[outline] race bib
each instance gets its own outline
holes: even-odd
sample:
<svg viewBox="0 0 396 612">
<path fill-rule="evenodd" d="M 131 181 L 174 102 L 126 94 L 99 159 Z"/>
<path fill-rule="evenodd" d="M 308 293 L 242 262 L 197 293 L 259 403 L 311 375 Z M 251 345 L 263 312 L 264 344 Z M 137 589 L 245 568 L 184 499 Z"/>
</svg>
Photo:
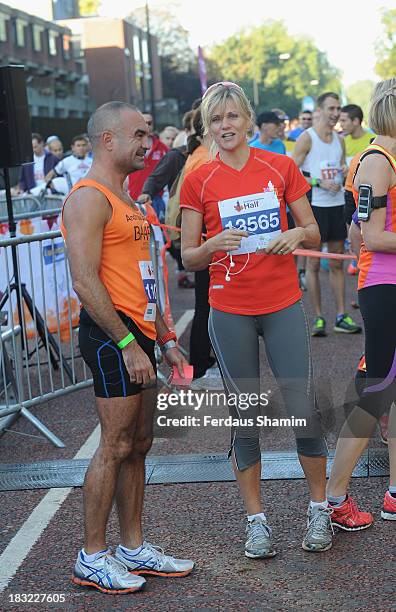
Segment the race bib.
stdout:
<svg viewBox="0 0 396 612">
<path fill-rule="evenodd" d="M 245 231 L 249 233 L 249 237 L 242 238 L 241 245 L 238 250 L 232 251 L 232 255 L 253 253 L 260 249 L 264 249 L 268 244 L 272 240 L 281 234 L 280 207 L 279 201 L 272 185 L 269 183 L 269 190 L 264 192 L 223 200 L 218 203 L 219 212 L 221 219 L 222 229 L 236 229 Z"/>
<path fill-rule="evenodd" d="M 340 178 L 342 183 L 342 173 L 341 169 L 337 163 L 338 162 L 322 161 L 320 162 L 321 176 L 322 180 L 330 180 L 334 182 L 338 182 Z"/>
<path fill-rule="evenodd" d="M 139 267 L 144 289 L 147 299 L 147 304 L 144 316 L 144 321 L 155 321 L 156 317 L 156 302 L 157 298 L 156 285 L 153 267 L 151 261 L 139 261 Z"/>
</svg>

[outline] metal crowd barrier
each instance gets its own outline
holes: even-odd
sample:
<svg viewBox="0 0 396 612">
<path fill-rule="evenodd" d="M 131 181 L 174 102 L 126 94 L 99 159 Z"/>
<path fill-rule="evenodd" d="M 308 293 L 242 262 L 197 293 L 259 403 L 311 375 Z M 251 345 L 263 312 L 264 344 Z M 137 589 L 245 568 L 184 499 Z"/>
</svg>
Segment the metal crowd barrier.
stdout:
<svg viewBox="0 0 396 612">
<path fill-rule="evenodd" d="M 78 325 L 79 301 L 72 289 L 70 273 L 63 240 L 60 230 L 0 240 L 0 288 L 3 293 L 0 299 L 0 309 L 4 325 L 0 340 L 1 359 L 0 366 L 0 419 L 17 413 L 27 418 L 49 439 L 57 446 L 64 447 L 63 443 L 38 420 L 28 409 L 74 391 L 90 386 L 92 382 L 85 365 L 78 353 L 76 330 Z M 17 282 L 15 283 L 14 261 L 18 267 Z M 11 397 L 10 388 L 14 391 Z"/>
<path fill-rule="evenodd" d="M 60 231 L 56 231 L 27 234 L 0 240 L 0 435 L 20 416 L 24 416 L 57 447 L 65 446 L 29 409 L 61 396 L 92 385 L 92 380 L 78 349 L 77 334 L 79 311 L 79 300 L 73 291 L 65 247 Z M 40 198 L 25 195 L 12 199 L 16 220 L 55 217 L 59 215 L 63 198 L 58 196 L 47 196 Z M 163 253 L 164 242 L 160 228 L 156 228 L 150 234 L 150 250 L 157 289 L 157 308 L 165 316 L 168 305 Z M 0 199 L 0 223 L 7 221 L 5 205 Z M 158 349 L 156 355 L 159 364 L 162 360 L 161 353 Z M 166 385 L 166 378 L 159 372 L 159 379 Z M 18 272 L 15 277 L 15 263 Z"/>
<path fill-rule="evenodd" d="M 52 195 L 46 194 L 40 197 L 28 194 L 17 196 L 13 196 L 12 199 L 14 217 L 16 221 L 24 219 L 30 219 L 43 216 L 43 212 L 47 216 L 54 216 L 59 214 L 61 210 L 64 198 L 64 196 L 58 195 Z M 7 223 L 8 219 L 5 195 L 1 194 L 0 197 L 0 223 Z"/>
</svg>

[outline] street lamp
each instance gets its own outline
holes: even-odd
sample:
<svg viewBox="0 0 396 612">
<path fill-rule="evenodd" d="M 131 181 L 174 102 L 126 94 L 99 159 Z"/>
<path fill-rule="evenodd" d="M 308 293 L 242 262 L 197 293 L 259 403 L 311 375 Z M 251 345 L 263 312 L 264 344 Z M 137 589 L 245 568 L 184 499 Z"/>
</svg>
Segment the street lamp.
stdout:
<svg viewBox="0 0 396 612">
<path fill-rule="evenodd" d="M 150 67 L 150 86 L 151 108 L 151 114 L 153 118 L 154 126 L 155 124 L 155 113 L 154 90 L 153 67 L 151 41 L 152 43 L 150 28 L 150 22 L 149 7 L 148 0 L 146 0 L 145 5 L 146 27 L 148 51 L 148 59 Z"/>
</svg>

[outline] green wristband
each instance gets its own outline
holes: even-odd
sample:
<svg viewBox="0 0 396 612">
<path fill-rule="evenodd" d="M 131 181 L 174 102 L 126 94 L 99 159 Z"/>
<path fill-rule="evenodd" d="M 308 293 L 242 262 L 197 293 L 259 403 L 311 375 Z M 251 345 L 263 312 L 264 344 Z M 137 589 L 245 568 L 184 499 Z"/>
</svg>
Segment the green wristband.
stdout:
<svg viewBox="0 0 396 612">
<path fill-rule="evenodd" d="M 311 186 L 317 186 L 318 184 L 318 182 L 316 178 L 311 178 Z"/>
<path fill-rule="evenodd" d="M 121 349 L 125 348 L 125 347 L 133 341 L 135 340 L 135 336 L 131 333 L 129 333 L 129 334 L 122 339 L 122 340 L 117 343 L 117 346 Z"/>
</svg>

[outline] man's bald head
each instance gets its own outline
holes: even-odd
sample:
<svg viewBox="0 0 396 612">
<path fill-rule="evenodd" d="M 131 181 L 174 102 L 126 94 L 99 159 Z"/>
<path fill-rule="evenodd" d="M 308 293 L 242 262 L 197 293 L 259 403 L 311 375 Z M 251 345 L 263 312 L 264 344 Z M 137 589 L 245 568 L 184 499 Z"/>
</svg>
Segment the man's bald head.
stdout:
<svg viewBox="0 0 396 612">
<path fill-rule="evenodd" d="M 87 125 L 87 131 L 89 139 L 92 145 L 92 149 L 95 150 L 100 143 L 102 134 L 107 131 L 111 131 L 115 132 L 119 129 L 124 114 L 128 111 L 132 111 L 135 113 L 140 115 L 140 111 L 134 106 L 127 103 L 117 101 L 113 101 L 104 104 L 97 109 L 91 116 Z"/>
</svg>

